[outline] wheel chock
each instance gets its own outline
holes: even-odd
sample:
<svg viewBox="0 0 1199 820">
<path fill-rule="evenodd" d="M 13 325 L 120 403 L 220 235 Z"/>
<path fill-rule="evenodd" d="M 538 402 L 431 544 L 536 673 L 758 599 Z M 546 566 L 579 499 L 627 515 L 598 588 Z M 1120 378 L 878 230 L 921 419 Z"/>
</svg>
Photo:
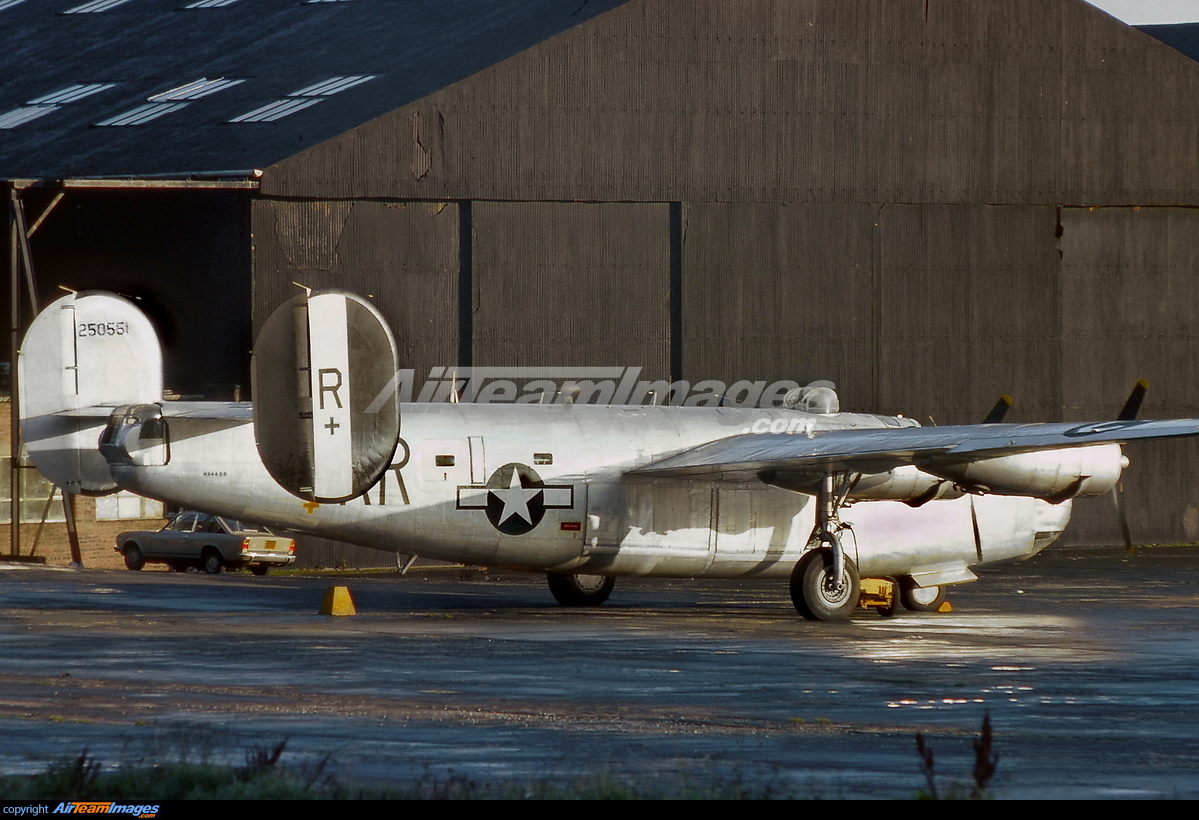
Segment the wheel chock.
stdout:
<svg viewBox="0 0 1199 820">
<path fill-rule="evenodd" d="M 948 613 L 953 611 L 953 608 L 950 602 L 947 600 L 940 605 L 936 611 L 939 613 Z"/>
<path fill-rule="evenodd" d="M 357 614 L 353 599 L 347 586 L 334 586 L 327 589 L 321 606 L 319 614 L 329 616 L 352 616 Z"/>
</svg>

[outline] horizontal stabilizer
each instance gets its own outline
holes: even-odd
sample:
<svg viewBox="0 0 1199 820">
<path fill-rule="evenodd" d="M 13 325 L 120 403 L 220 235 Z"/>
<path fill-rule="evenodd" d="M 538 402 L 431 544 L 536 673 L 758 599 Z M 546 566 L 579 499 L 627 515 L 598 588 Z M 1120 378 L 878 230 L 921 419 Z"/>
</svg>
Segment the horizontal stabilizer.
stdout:
<svg viewBox="0 0 1199 820">
<path fill-rule="evenodd" d="M 106 407 L 159 402 L 162 398 L 162 357 L 158 337 L 149 320 L 131 301 L 112 293 L 90 291 L 66 295 L 45 308 L 35 319 L 24 338 L 18 358 L 19 403 L 26 450 L 41 474 L 70 493 L 100 494 L 117 489 L 107 465 L 96 446 L 107 419 Z"/>
</svg>

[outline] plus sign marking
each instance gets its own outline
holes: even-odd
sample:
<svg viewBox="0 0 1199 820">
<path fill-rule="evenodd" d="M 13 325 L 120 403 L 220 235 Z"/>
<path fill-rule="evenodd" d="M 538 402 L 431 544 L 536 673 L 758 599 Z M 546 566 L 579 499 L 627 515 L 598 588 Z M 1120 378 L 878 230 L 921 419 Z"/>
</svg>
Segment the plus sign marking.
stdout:
<svg viewBox="0 0 1199 820">
<path fill-rule="evenodd" d="M 573 485 L 547 485 L 533 469 L 524 464 L 513 462 L 498 468 L 484 485 L 463 485 L 458 487 L 457 508 L 461 510 L 484 509 L 491 524 L 502 533 L 509 535 L 523 535 L 533 530 L 543 519 L 547 509 L 568 509 L 574 506 Z"/>
</svg>

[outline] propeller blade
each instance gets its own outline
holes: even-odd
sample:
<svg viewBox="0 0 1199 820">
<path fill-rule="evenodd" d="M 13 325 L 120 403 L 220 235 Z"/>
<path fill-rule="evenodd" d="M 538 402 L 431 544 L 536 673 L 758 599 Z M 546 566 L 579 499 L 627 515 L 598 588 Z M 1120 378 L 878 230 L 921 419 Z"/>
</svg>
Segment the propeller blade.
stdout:
<svg viewBox="0 0 1199 820">
<path fill-rule="evenodd" d="M 1135 548 L 1132 541 L 1123 501 L 1123 487 L 1122 482 L 1118 482 L 1113 488 L 1111 492 L 1123 541 L 1125 548 L 1126 554 L 1130 556 L 1135 553 Z"/>
<path fill-rule="evenodd" d="M 1012 400 L 1011 396 L 1007 394 L 1002 394 L 999 399 L 982 423 L 985 424 L 997 424 L 1001 423 L 1012 405 Z"/>
<path fill-rule="evenodd" d="M 1135 385 L 1130 395 L 1118 417 L 1118 420 L 1122 421 L 1135 419 L 1140 409 L 1149 385 L 1146 379 L 1139 379 Z"/>
<path fill-rule="evenodd" d="M 1119 482 L 1112 488 L 1112 496 L 1125 549 L 1127 555 L 1131 556 L 1136 552 L 1132 542 L 1123 499 L 1123 482 Z M 1135 419 L 1138 414 L 1149 385 L 1146 379 L 1139 379 L 1135 385 L 1118 417 L 1118 421 L 1130 421 Z"/>
</svg>

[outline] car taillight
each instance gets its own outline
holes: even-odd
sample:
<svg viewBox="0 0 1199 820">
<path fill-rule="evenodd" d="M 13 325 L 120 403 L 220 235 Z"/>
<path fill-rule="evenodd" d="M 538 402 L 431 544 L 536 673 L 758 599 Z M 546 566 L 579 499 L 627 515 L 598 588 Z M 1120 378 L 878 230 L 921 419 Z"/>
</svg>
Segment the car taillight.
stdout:
<svg viewBox="0 0 1199 820">
<path fill-rule="evenodd" d="M 250 545 L 250 541 L 248 538 L 244 538 L 242 543 L 241 550 L 243 552 L 248 552 Z"/>
<path fill-rule="evenodd" d="M 294 555 L 296 546 L 294 540 L 292 540 L 289 546 L 288 551 L 290 555 Z"/>
</svg>

